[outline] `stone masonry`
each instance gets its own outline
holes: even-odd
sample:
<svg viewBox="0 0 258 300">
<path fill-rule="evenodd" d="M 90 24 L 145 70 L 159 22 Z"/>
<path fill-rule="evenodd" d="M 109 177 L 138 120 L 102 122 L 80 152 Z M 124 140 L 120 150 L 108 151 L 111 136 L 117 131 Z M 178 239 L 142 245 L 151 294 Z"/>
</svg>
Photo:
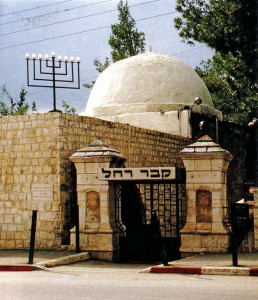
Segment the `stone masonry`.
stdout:
<svg viewBox="0 0 258 300">
<path fill-rule="evenodd" d="M 88 145 L 99 138 L 105 143 L 116 149 L 127 157 L 126 167 L 163 166 L 183 166 L 177 153 L 192 141 L 186 138 L 151 130 L 143 129 L 123 124 L 110 122 L 83 116 L 55 113 L 0 117 L 0 249 L 26 249 L 29 245 L 30 226 L 32 210 L 38 210 L 36 241 L 36 248 L 49 249 L 60 248 L 64 242 L 65 230 L 65 203 L 71 199 L 75 192 L 75 169 L 69 157 L 78 150 Z M 48 195 L 39 200 L 32 199 L 32 188 L 38 185 L 48 187 Z"/>
<path fill-rule="evenodd" d="M 233 157 L 229 152 L 223 149 L 217 144 L 213 142 L 209 136 L 204 136 L 195 143 L 188 146 L 180 152 L 186 169 L 187 212 L 186 223 L 181 232 L 181 252 L 187 254 L 191 253 L 210 252 L 214 252 L 219 253 L 228 252 L 229 246 L 229 231 L 224 227 L 225 215 L 224 208 L 228 206 L 227 191 L 227 172 L 229 163 Z"/>
<path fill-rule="evenodd" d="M 254 223 L 254 242 L 255 250 L 258 251 L 258 188 L 256 187 L 254 187 L 250 189 L 250 192 L 253 193 L 254 199 L 253 213 Z"/>
<path fill-rule="evenodd" d="M 38 210 L 37 234 L 36 238 L 37 242 L 37 247 L 45 248 L 50 247 L 55 247 L 61 244 L 61 239 L 60 188 L 60 158 L 58 138 L 59 132 L 59 117 L 49 114 L 44 114 L 40 115 L 31 115 L 12 117 L 1 117 L 0 120 L 0 221 L 0 248 L 4 249 L 21 248 L 27 248 L 29 244 L 31 210 Z M 31 184 L 52 184 L 53 188 L 53 200 L 41 203 L 33 202 L 31 195 Z"/>
<path fill-rule="evenodd" d="M 97 140 L 87 147 L 79 150 L 69 158 L 75 164 L 77 176 L 77 188 L 79 211 L 79 219 L 80 249 L 91 253 L 91 257 L 113 261 L 115 258 L 119 248 L 119 236 L 118 229 L 115 223 L 115 205 L 112 186 L 108 181 L 102 181 L 98 180 L 98 168 L 122 167 L 127 159 L 120 153 L 104 144 L 99 140 Z M 75 232 L 72 228 L 71 235 L 71 248 L 75 249 Z"/>
</svg>

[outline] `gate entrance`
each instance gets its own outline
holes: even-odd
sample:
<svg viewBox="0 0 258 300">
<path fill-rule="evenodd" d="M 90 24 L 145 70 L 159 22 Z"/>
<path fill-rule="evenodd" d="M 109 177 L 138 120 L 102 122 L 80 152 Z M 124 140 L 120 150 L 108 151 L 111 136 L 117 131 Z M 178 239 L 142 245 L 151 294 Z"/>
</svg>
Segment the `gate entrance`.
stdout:
<svg viewBox="0 0 258 300">
<path fill-rule="evenodd" d="M 120 235 L 120 257 L 122 261 L 154 262 L 179 259 L 180 257 L 180 237 L 179 232 L 185 223 L 186 213 L 186 200 L 184 180 L 167 181 L 118 181 L 114 182 L 115 188 L 115 219 Z"/>
</svg>

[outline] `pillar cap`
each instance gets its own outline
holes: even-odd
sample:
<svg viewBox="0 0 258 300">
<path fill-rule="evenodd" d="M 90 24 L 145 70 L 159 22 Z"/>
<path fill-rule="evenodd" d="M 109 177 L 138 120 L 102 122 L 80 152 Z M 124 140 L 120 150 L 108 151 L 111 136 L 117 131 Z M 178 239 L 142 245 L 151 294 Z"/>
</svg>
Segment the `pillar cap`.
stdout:
<svg viewBox="0 0 258 300">
<path fill-rule="evenodd" d="M 107 158 L 117 158 L 125 161 L 126 160 L 125 156 L 121 154 L 121 153 L 105 144 L 99 139 L 98 139 L 86 147 L 78 150 L 73 154 L 71 155 L 70 160 L 74 161 L 79 159 L 88 158 L 100 158 L 98 157 Z"/>
<path fill-rule="evenodd" d="M 228 151 L 224 149 L 218 144 L 214 142 L 213 141 L 208 135 L 206 135 L 196 140 L 198 141 L 194 143 L 185 147 L 180 153 L 182 159 L 192 158 L 196 158 L 200 156 L 207 158 L 207 157 L 214 158 L 222 158 L 231 161 L 233 157 Z"/>
</svg>

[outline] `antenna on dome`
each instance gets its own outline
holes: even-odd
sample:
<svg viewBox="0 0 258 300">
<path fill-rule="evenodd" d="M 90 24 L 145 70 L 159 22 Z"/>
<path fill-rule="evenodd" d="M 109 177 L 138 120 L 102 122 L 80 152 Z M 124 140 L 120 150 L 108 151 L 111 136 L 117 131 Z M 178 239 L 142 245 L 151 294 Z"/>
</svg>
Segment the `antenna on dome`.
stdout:
<svg viewBox="0 0 258 300">
<path fill-rule="evenodd" d="M 196 105 L 201 105 L 203 101 L 202 100 L 201 98 L 197 97 L 196 97 L 193 103 L 193 105 L 192 105 L 190 110 L 192 111 L 192 108 Z"/>
<path fill-rule="evenodd" d="M 196 97 L 194 101 L 194 105 L 198 105 L 202 104 L 202 99 L 198 97 Z"/>
</svg>

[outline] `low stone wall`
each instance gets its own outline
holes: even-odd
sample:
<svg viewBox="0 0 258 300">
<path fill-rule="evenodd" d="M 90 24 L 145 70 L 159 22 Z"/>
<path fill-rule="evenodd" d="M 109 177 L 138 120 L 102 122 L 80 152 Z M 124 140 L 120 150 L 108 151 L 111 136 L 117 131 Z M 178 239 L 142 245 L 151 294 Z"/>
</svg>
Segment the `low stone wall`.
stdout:
<svg viewBox="0 0 258 300">
<path fill-rule="evenodd" d="M 68 158 L 77 150 L 87 146 L 98 138 L 127 157 L 126 167 L 163 166 L 184 166 L 178 156 L 178 152 L 191 142 L 191 140 L 177 136 L 135 127 L 125 124 L 115 123 L 87 117 L 56 113 L 49 113 L 18 116 L 0 117 L 0 249 L 28 248 L 29 244 L 31 210 L 38 210 L 36 248 L 58 248 L 67 242 L 67 234 L 69 227 L 65 210 L 65 203 L 73 201 L 75 193 L 75 168 Z M 52 196 L 50 191 L 45 197 L 41 192 L 38 202 L 32 199 L 32 190 L 36 185 L 52 187 L 53 191 Z"/>
</svg>

